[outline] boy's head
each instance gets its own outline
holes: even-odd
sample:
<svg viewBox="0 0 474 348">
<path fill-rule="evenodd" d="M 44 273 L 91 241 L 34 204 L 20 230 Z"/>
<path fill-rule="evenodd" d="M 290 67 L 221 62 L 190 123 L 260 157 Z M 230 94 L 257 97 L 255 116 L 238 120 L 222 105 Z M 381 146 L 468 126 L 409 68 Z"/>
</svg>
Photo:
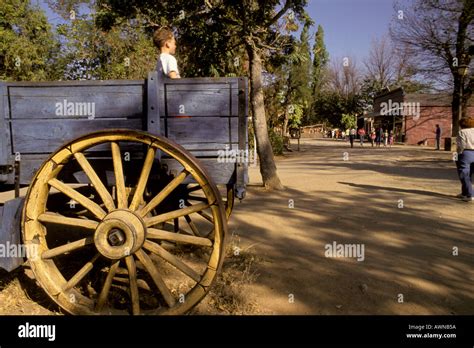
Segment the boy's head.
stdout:
<svg viewBox="0 0 474 348">
<path fill-rule="evenodd" d="M 170 29 L 166 28 L 160 28 L 155 31 L 153 37 L 153 41 L 155 45 L 156 46 L 160 49 L 161 53 L 164 53 L 175 54 L 176 48 L 176 41 L 174 37 L 173 33 Z"/>
</svg>

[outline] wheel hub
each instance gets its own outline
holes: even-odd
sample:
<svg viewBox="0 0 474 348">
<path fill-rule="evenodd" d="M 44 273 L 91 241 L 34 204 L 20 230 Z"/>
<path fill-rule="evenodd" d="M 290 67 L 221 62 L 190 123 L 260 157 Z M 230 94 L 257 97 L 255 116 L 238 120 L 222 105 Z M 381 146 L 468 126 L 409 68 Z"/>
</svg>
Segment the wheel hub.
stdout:
<svg viewBox="0 0 474 348">
<path fill-rule="evenodd" d="M 126 239 L 126 235 L 125 234 L 122 230 L 118 229 L 113 229 L 109 232 L 108 237 L 108 241 L 111 246 L 120 246 L 124 244 Z"/>
<path fill-rule="evenodd" d="M 146 227 L 143 221 L 138 215 L 131 211 L 127 210 L 115 210 L 107 214 L 97 228 L 94 235 L 94 242 L 97 249 L 102 255 L 110 259 L 121 259 L 134 253 L 142 247 L 146 237 Z"/>
</svg>

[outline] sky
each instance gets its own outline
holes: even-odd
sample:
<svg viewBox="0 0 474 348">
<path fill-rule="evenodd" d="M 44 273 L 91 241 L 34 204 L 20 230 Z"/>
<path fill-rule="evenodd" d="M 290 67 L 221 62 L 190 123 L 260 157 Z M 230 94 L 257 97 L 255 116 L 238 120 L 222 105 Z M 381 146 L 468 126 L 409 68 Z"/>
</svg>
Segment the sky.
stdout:
<svg viewBox="0 0 474 348">
<path fill-rule="evenodd" d="M 371 45 L 372 40 L 380 37 L 388 33 L 389 25 L 391 21 L 397 17 L 397 12 L 394 8 L 394 0 L 309 0 L 307 11 L 315 23 L 314 32 L 319 24 L 322 26 L 324 31 L 326 48 L 333 59 L 347 57 L 345 56 L 354 57 L 359 63 L 366 57 Z"/>
<path fill-rule="evenodd" d="M 366 57 L 371 45 L 372 39 L 380 37 L 388 33 L 389 23 L 396 17 L 397 13 L 394 7 L 395 0 L 308 0 L 307 12 L 314 21 L 313 34 L 319 24 L 323 26 L 325 37 L 325 43 L 331 59 L 341 59 L 345 57 L 355 58 L 359 64 Z M 60 20 L 57 15 L 50 10 L 43 0 L 31 0 L 34 4 L 39 3 L 41 7 L 45 10 L 50 22 L 57 25 Z"/>
</svg>

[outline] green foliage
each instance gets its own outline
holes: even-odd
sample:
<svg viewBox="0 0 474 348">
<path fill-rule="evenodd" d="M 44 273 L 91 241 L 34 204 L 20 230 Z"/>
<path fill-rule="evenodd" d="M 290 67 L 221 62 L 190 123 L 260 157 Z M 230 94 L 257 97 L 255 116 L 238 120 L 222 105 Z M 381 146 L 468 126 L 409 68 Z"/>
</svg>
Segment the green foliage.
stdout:
<svg viewBox="0 0 474 348">
<path fill-rule="evenodd" d="M 19 0 L 2 0 L 0 3 L 0 80 L 20 81 L 24 80 L 31 81 L 38 81 L 52 79 L 57 75 L 52 62 L 57 54 L 59 46 L 52 32 L 52 28 L 48 22 L 46 16 L 40 8 L 30 5 L 29 1 Z"/>
<path fill-rule="evenodd" d="M 335 92 L 327 91 L 323 91 L 318 97 L 315 102 L 315 112 L 318 118 L 316 120 L 319 122 L 325 122 L 335 127 L 344 127 L 343 120 L 343 114 L 356 115 L 360 115 L 363 111 L 363 105 L 358 94 L 345 97 Z"/>
<path fill-rule="evenodd" d="M 312 51 L 313 55 L 313 58 L 311 74 L 311 98 L 308 115 L 304 120 L 304 124 L 311 124 L 319 121 L 325 117 L 318 113 L 317 103 L 321 102 L 322 96 L 321 98 L 322 89 L 325 83 L 327 66 L 329 59 L 329 55 L 326 49 L 324 41 L 324 31 L 321 25 L 318 26 L 315 36 L 315 40 Z"/>
<path fill-rule="evenodd" d="M 326 67 L 329 60 L 329 55 L 326 49 L 324 41 L 324 31 L 321 25 L 319 25 L 315 35 L 315 42 L 313 48 L 313 53 L 312 76 L 312 92 L 315 97 L 320 91 L 323 84 L 324 74 L 324 70 Z"/>
<path fill-rule="evenodd" d="M 283 142 L 283 138 L 280 134 L 276 133 L 273 129 L 269 129 L 269 138 L 272 148 L 274 154 L 277 155 L 282 155 L 283 153 L 284 144 Z"/>
<path fill-rule="evenodd" d="M 292 104 L 292 111 L 289 115 L 289 128 L 295 128 L 299 127 L 302 123 L 302 121 L 305 109 L 303 105 L 297 104 Z"/>
<path fill-rule="evenodd" d="M 138 14 L 136 19 L 116 21 L 114 26 L 105 31 L 98 27 L 98 22 L 95 5 L 91 2 L 86 8 L 85 15 L 75 11 L 75 18 L 68 17 L 66 23 L 58 26 L 58 30 L 63 47 L 58 63 L 63 69 L 65 79 L 142 79 L 146 78 L 148 72 L 155 68 L 157 57 L 157 52 L 152 42 L 146 21 Z M 57 5 L 53 8 L 60 14 L 66 15 L 74 6 L 73 1 L 69 1 L 62 6 Z M 85 6 L 87 1 L 78 1 Z"/>
<path fill-rule="evenodd" d="M 342 124 L 344 129 L 349 129 L 358 127 L 357 126 L 357 120 L 355 115 L 349 114 L 342 114 L 341 120 L 341 124 Z"/>
</svg>

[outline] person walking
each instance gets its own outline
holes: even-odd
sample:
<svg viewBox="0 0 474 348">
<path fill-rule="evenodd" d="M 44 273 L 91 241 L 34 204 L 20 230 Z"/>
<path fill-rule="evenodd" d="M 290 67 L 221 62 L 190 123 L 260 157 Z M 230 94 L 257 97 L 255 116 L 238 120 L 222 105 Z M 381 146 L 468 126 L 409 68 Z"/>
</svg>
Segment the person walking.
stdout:
<svg viewBox="0 0 474 348">
<path fill-rule="evenodd" d="M 365 135 L 366 133 L 364 128 L 361 128 L 358 130 L 358 134 L 360 138 L 360 145 L 363 146 L 364 142 Z"/>
<path fill-rule="evenodd" d="M 393 144 L 394 140 L 394 136 L 393 131 L 392 129 L 389 134 L 389 147 L 391 148 Z"/>
<path fill-rule="evenodd" d="M 384 147 L 386 147 L 388 142 L 388 129 L 386 129 L 383 134 L 383 137 Z"/>
<path fill-rule="evenodd" d="M 459 132 L 456 140 L 457 146 L 458 159 L 456 163 L 458 175 L 461 182 L 461 194 L 456 196 L 467 202 L 471 202 L 474 200 L 473 196 L 472 179 L 474 163 L 474 118 L 470 118 L 461 118 L 460 125 L 461 130 Z"/>
<path fill-rule="evenodd" d="M 440 124 L 436 124 L 435 135 L 436 133 L 436 150 L 440 150 L 441 131 L 441 129 L 439 125 Z"/>
<path fill-rule="evenodd" d="M 354 140 L 356 136 L 356 132 L 355 128 L 352 128 L 349 132 L 349 137 L 351 148 L 353 148 Z"/>
<path fill-rule="evenodd" d="M 376 134 L 374 130 L 373 130 L 370 135 L 370 139 L 371 141 L 372 147 L 374 147 L 374 143 L 376 138 Z"/>
<path fill-rule="evenodd" d="M 381 127 L 380 126 L 377 130 L 377 146 L 380 147 L 383 139 L 383 128 Z"/>
</svg>

